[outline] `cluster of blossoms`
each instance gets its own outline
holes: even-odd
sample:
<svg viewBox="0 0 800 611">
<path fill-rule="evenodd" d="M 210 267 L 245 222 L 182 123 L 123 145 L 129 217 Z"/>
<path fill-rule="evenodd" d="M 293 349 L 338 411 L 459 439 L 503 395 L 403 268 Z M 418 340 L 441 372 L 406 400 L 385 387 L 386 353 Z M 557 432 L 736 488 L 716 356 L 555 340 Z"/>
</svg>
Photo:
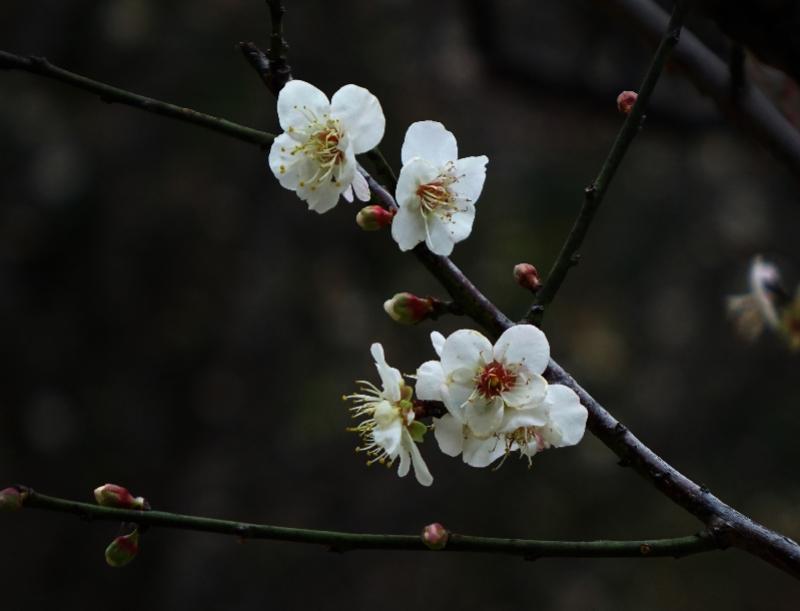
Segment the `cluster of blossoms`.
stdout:
<svg viewBox="0 0 800 611">
<path fill-rule="evenodd" d="M 549 361 L 549 345 L 543 333 L 532 325 L 518 325 L 505 331 L 494 345 L 477 331 L 459 330 L 447 337 L 432 333 L 433 346 L 439 358 L 422 364 L 416 372 L 416 389 L 407 385 L 399 371 L 386 363 L 382 346 L 374 343 L 371 349 L 382 387 L 363 380 L 360 392 L 344 397 L 352 401 L 351 414 L 361 421 L 352 430 L 359 434 L 369 465 L 376 462 L 390 466 L 399 461 L 399 476 L 405 476 L 413 466 L 416 479 L 426 487 L 434 481 L 417 446 L 431 426 L 441 451 L 450 456 L 461 456 L 466 464 L 482 468 L 515 451 L 528 459 L 548 448 L 578 444 L 585 431 L 587 412 L 574 392 L 563 385 L 549 385 L 542 375 Z M 348 200 L 370 201 L 370 187 L 354 156 L 376 147 L 384 135 L 385 119 L 378 99 L 364 88 L 346 84 L 330 98 L 311 84 L 294 79 L 285 85 L 278 97 L 277 111 L 283 133 L 275 139 L 269 154 L 269 166 L 283 187 L 292 190 L 315 211 L 322 214 L 335 206 L 341 196 Z M 386 208 L 373 205 L 362 208 L 357 217 L 358 224 L 369 231 L 391 225 L 391 235 L 404 252 L 423 242 L 432 253 L 446 256 L 472 232 L 476 203 L 482 191 L 486 174 L 487 156 L 459 157 L 456 137 L 436 121 L 418 121 L 408 128 L 401 151 L 402 168 L 397 181 L 394 203 Z M 432 312 L 435 302 L 401 292 L 383 306 L 395 320 L 415 323 Z M 516 269 L 517 281 L 535 292 L 540 284 L 534 267 Z M 442 408 L 430 427 L 419 419 L 433 402 Z"/>
<path fill-rule="evenodd" d="M 448 412 L 440 418 L 434 418 L 432 428 L 441 452 L 453 457 L 461 455 L 464 462 L 472 467 L 484 467 L 515 452 L 531 461 L 534 455 L 544 450 L 575 445 L 583 438 L 588 413 L 573 390 L 563 385 L 549 384 L 542 375 L 549 360 L 549 345 L 543 332 L 531 325 L 517 325 L 506 330 L 494 345 L 478 331 L 461 329 L 446 337 L 434 331 L 431 337 L 434 349 L 439 358 L 421 364 L 416 373 L 416 402 L 411 388 L 405 384 L 398 370 L 387 366 L 381 345 L 373 343 L 372 352 L 383 386 L 382 390 L 364 381 L 364 393 L 349 396 L 356 404 L 351 408 L 354 417 L 365 418 L 354 430 L 361 435 L 364 444 L 359 450 L 367 452 L 371 460 L 391 466 L 396 458 L 400 458 L 399 476 L 405 476 L 413 464 L 417 480 L 424 485 L 430 485 L 433 479 L 416 446 L 421 441 L 428 427 L 416 419 L 415 407 L 429 401 L 441 402 Z"/>
<path fill-rule="evenodd" d="M 329 100 L 323 92 L 307 82 L 292 79 L 280 92 L 277 105 L 279 123 L 284 132 L 274 140 L 268 159 L 270 168 L 284 188 L 294 191 L 314 211 L 322 214 L 337 205 L 340 196 L 351 202 L 356 198 L 367 203 L 371 197 L 369 187 L 354 157 L 377 146 L 384 134 L 385 120 L 379 100 L 366 89 L 353 85 L 345 85 Z M 433 121 L 419 121 L 408 128 L 401 152 L 402 167 L 395 193 L 397 212 L 378 225 L 391 224 L 391 233 L 401 250 L 408 251 L 423 241 L 435 254 L 449 255 L 456 244 L 470 235 L 475 215 L 475 204 L 481 193 L 485 179 L 487 156 L 459 158 L 455 136 L 440 123 Z"/>
</svg>

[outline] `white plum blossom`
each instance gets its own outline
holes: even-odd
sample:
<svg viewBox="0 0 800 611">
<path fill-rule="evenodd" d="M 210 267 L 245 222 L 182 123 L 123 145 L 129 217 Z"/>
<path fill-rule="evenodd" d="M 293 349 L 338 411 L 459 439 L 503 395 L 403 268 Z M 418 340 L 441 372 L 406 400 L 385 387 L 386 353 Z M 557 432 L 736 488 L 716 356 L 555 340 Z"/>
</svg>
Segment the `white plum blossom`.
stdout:
<svg viewBox="0 0 800 611">
<path fill-rule="evenodd" d="M 542 375 L 549 360 L 549 345 L 543 332 L 533 325 L 518 325 L 507 329 L 493 346 L 486 337 L 476 331 L 463 329 L 453 333 L 443 342 L 439 334 L 432 339 L 442 360 L 423 363 L 417 373 L 417 395 L 422 400 L 442 400 L 450 414 L 469 427 L 476 436 L 485 437 L 499 431 L 504 432 L 514 430 L 521 426 L 543 426 L 547 422 L 538 406 L 544 399 L 547 391 L 547 383 Z"/>
<path fill-rule="evenodd" d="M 369 201 L 369 189 L 365 178 L 358 171 L 355 156 L 374 148 L 382 139 L 385 128 L 385 120 L 381 106 L 376 97 L 366 89 L 350 84 L 344 86 L 335 93 L 330 101 L 324 93 L 309 83 L 299 80 L 291 80 L 283 88 L 278 96 L 277 109 L 280 126 L 285 131 L 274 140 L 268 158 L 270 168 L 283 187 L 296 192 L 300 199 L 307 202 L 309 209 L 322 213 L 334 207 L 342 194 L 351 203 L 354 195 L 362 201 Z"/>
<path fill-rule="evenodd" d="M 512 430 L 500 431 L 487 436 L 479 437 L 465 424 L 449 413 L 439 419 L 434 419 L 434 433 L 441 450 L 450 457 L 462 454 L 463 462 L 474 467 L 486 467 L 502 456 L 516 451 L 530 462 L 534 455 L 546 449 L 566 447 L 576 445 L 584 436 L 588 414 L 575 392 L 563 385 L 553 384 L 548 386 L 546 398 L 534 409 L 538 409 L 545 420 L 545 424 L 540 426 L 520 426 Z"/>
<path fill-rule="evenodd" d="M 575 392 L 560 384 L 548 385 L 541 376 L 549 359 L 549 345 L 543 333 L 532 325 L 518 325 L 507 330 L 493 346 L 478 332 L 466 330 L 457 331 L 446 339 L 435 331 L 431 336 L 434 348 L 441 361 L 429 361 L 420 366 L 417 372 L 416 395 L 423 400 L 442 401 L 449 413 L 434 421 L 434 434 L 442 452 L 450 456 L 462 455 L 463 461 L 473 467 L 485 467 L 501 457 L 516 451 L 530 460 L 537 453 L 551 447 L 564 447 L 577 444 L 583 436 L 588 414 Z"/>
<path fill-rule="evenodd" d="M 430 486 L 433 479 L 415 443 L 421 441 L 427 429 L 425 425 L 415 420 L 411 387 L 406 385 L 399 371 L 386 363 L 382 346 L 378 342 L 371 345 L 371 352 L 382 383 L 382 390 L 367 381 L 359 381 L 362 386 L 361 392 L 344 397 L 353 401 L 354 405 L 351 409 L 354 418 L 367 418 L 351 429 L 361 436 L 364 445 L 356 450 L 366 453 L 368 457 L 367 464 L 380 463 L 391 467 L 397 458 L 400 462 L 397 475 L 404 478 L 412 465 L 417 481 L 424 486 Z"/>
<path fill-rule="evenodd" d="M 402 167 L 396 189 L 396 199 L 399 210 L 392 223 L 392 235 L 402 251 L 410 250 L 423 240 L 433 253 L 446 256 L 452 252 L 454 244 L 463 240 L 470 234 L 475 216 L 475 204 L 481 193 L 485 179 L 488 157 L 476 156 L 459 159 L 456 138 L 441 123 L 433 121 L 421 121 L 412 124 L 407 131 L 401 152 Z"/>
</svg>

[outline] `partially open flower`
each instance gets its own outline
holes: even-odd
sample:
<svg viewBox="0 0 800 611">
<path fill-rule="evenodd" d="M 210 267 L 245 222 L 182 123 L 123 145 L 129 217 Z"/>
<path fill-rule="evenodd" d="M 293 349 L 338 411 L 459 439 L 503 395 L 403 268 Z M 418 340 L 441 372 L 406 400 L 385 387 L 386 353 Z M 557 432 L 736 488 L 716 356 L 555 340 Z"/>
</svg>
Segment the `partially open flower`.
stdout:
<svg viewBox="0 0 800 611">
<path fill-rule="evenodd" d="M 382 384 L 381 389 L 366 381 L 361 381 L 361 392 L 344 397 L 354 402 L 354 406 L 350 408 L 354 418 L 367 418 L 351 429 L 359 434 L 363 443 L 356 451 L 366 453 L 369 465 L 378 462 L 391 467 L 399 457 L 398 475 L 404 478 L 413 464 L 416 481 L 425 486 L 431 485 L 433 479 L 416 444 L 422 440 L 427 428 L 423 423 L 416 421 L 412 402 L 413 390 L 405 384 L 399 371 L 386 363 L 382 346 L 377 342 L 370 347 Z"/>
<path fill-rule="evenodd" d="M 391 299 L 384 301 L 384 311 L 396 322 L 403 324 L 416 324 L 428 318 L 434 309 L 433 299 L 429 298 L 422 298 L 408 292 L 396 293 Z"/>
<path fill-rule="evenodd" d="M 143 497 L 135 497 L 125 488 L 121 486 L 109 483 L 99 487 L 94 490 L 94 495 L 97 503 L 102 506 L 130 509 L 135 509 L 142 510 L 149 509 L 149 505 Z"/>
<path fill-rule="evenodd" d="M 459 158 L 455 136 L 440 123 L 432 121 L 420 121 L 412 124 L 407 131 L 401 154 L 402 166 L 396 190 L 396 198 L 399 210 L 392 224 L 392 235 L 402 251 L 407 251 L 423 241 L 434 254 L 450 255 L 454 244 L 465 239 L 471 232 L 475 214 L 475 204 L 481 193 L 485 179 L 487 156 Z"/>
<path fill-rule="evenodd" d="M 274 140 L 268 158 L 270 168 L 283 187 L 296 192 L 300 199 L 307 202 L 310 209 L 322 213 L 334 207 L 342 194 L 348 201 L 353 201 L 353 194 L 362 201 L 369 201 L 369 190 L 366 180 L 357 170 L 355 156 L 374 148 L 384 136 L 385 119 L 378 99 L 367 90 L 352 84 L 344 86 L 335 93 L 330 101 L 324 93 L 309 83 L 299 80 L 291 80 L 281 89 L 277 104 L 278 119 L 284 132 Z"/>
</svg>

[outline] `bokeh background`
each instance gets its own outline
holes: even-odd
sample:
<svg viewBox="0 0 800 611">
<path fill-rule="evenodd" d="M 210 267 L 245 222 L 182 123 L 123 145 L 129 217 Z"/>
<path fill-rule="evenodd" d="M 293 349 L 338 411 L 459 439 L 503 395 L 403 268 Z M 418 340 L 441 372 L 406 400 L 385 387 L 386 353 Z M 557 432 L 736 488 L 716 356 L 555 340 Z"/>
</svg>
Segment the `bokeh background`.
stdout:
<svg viewBox="0 0 800 611">
<path fill-rule="evenodd" d="M 357 458 L 342 395 L 354 389 L 354 379 L 374 376 L 368 346 L 383 341 L 391 363 L 408 373 L 433 355 L 427 334 L 470 325 L 457 318 L 401 329 L 383 315 L 382 301 L 399 290 L 444 296 L 411 255 L 401 254 L 387 233 L 365 234 L 354 223 L 356 208 L 343 203 L 324 217 L 314 214 L 276 182 L 265 166 L 265 151 L 236 140 L 98 99 L 28 73 L 0 73 L 0 484 L 24 483 L 46 493 L 88 500 L 94 487 L 107 481 L 125 484 L 160 509 L 299 527 L 409 533 L 435 520 L 460 533 L 539 538 L 635 538 L 685 535 L 701 526 L 628 470 L 590 434 L 577 448 L 541 454 L 532 469 L 511 459 L 499 471 L 475 470 L 440 454 L 431 440 L 422 448 L 436 479 L 430 490 Z M 660 82 L 645 128 L 629 153 L 585 244 L 582 263 L 572 272 L 545 322 L 555 357 L 619 418 L 671 463 L 747 514 L 795 538 L 800 537 L 800 421 L 797 361 L 774 337 L 749 345 L 737 339 L 723 309 L 725 295 L 744 291 L 749 260 L 761 252 L 782 263 L 791 282 L 800 256 L 800 186 L 785 168 L 731 127 L 678 73 L 670 72 Z M 349 81 L 366 86 L 381 99 L 388 121 L 383 150 L 396 168 L 405 127 L 414 120 L 439 119 L 456 133 L 462 154 L 487 154 L 491 161 L 473 235 L 454 251 L 454 260 L 512 317 L 523 315 L 530 297 L 511 280 L 512 266 L 525 260 L 547 271 L 618 128 L 615 94 L 638 85 L 652 51 L 640 35 L 598 1 L 289 1 L 285 27 L 295 74 L 330 93 Z M 148 531 L 138 560 L 122 571 L 106 567 L 102 549 L 120 530 L 111 523 L 86 524 L 70 516 L 32 511 L 0 519 L 0 588 L 4 609 L 336 609 L 790 609 L 797 609 L 798 583 L 757 559 L 733 550 L 679 560 L 541 560 L 534 563 L 499 556 L 372 552 L 330 553 L 320 548 L 171 531 Z M 270 131 L 277 130 L 274 101 L 234 46 L 239 40 L 267 41 L 267 9 L 257 0 L 4 1 L 0 48 L 45 56 L 59 65 L 113 84 Z M 692 27 L 722 54 L 728 46 L 712 25 L 695 16 Z"/>
</svg>

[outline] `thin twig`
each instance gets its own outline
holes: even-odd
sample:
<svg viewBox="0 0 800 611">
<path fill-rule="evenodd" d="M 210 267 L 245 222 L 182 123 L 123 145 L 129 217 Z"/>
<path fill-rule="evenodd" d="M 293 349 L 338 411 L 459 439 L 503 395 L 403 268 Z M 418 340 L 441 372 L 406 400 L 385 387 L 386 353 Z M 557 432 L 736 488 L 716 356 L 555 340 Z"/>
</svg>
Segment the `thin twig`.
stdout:
<svg viewBox="0 0 800 611">
<path fill-rule="evenodd" d="M 47 59 L 40 57 L 16 55 L 0 50 L 0 69 L 21 70 L 56 80 L 98 95 L 106 103 L 120 103 L 184 122 L 190 123 L 264 147 L 269 146 L 274 139 L 274 135 L 241 125 L 225 119 L 202 113 L 192 109 L 178 106 L 115 87 L 66 70 L 50 63 Z"/>
<path fill-rule="evenodd" d="M 420 535 L 403 535 L 356 533 L 295 528 L 232 521 L 157 511 L 142 511 L 111 508 L 41 494 L 20 486 L 24 499 L 23 507 L 73 514 L 85 519 L 124 522 L 157 527 L 232 535 L 242 539 L 258 539 L 322 545 L 338 552 L 370 549 L 420 551 L 430 551 L 424 544 Z M 723 549 L 715 539 L 707 533 L 667 539 L 651 539 L 631 541 L 606 540 L 586 541 L 555 541 L 495 538 L 450 533 L 445 549 L 437 551 L 494 553 L 519 556 L 529 559 L 549 557 L 630 557 L 641 558 L 664 557 L 678 557 Z"/>
<path fill-rule="evenodd" d="M 677 0 L 671 18 L 648 68 L 638 93 L 638 98 L 619 131 L 615 140 L 596 178 L 584 191 L 584 201 L 579 214 L 544 284 L 537 293 L 533 304 L 526 315 L 523 321 L 540 325 L 546 308 L 552 302 L 571 268 L 579 262 L 578 251 L 582 245 L 589 228 L 614 176 L 631 144 L 641 128 L 645 110 L 658 80 L 663 71 L 670 53 L 678 42 L 688 5 L 687 0 Z"/>
</svg>

